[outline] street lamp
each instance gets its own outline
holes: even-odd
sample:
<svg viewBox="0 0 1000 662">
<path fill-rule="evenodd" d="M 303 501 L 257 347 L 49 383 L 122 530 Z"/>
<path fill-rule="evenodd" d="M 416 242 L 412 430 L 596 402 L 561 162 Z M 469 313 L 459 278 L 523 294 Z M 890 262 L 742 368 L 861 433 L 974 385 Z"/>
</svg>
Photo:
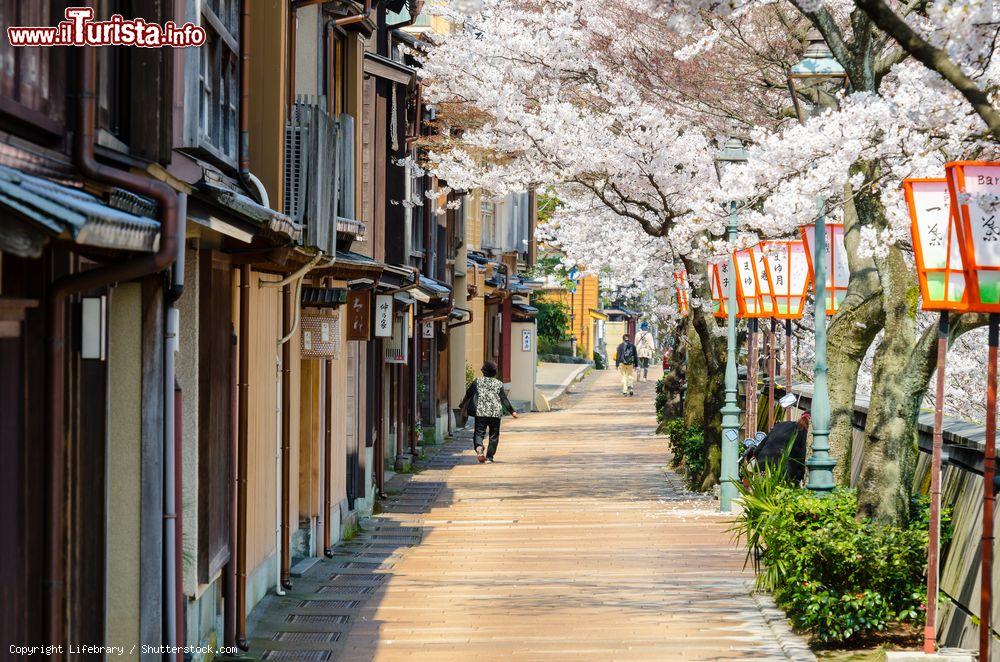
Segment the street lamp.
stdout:
<svg viewBox="0 0 1000 662">
<path fill-rule="evenodd" d="M 939 311 L 934 429 L 933 434 L 930 490 L 927 590 L 924 636 L 924 652 L 932 655 L 936 648 L 936 612 L 938 593 L 940 534 L 941 476 L 943 436 L 943 412 L 949 316 L 949 311 L 961 312 L 968 309 L 968 294 L 954 209 L 951 205 L 946 178 L 904 179 L 902 186 L 911 218 L 911 235 L 922 298 L 922 308 L 927 311 Z"/>
<path fill-rule="evenodd" d="M 785 387 L 786 395 L 792 393 L 792 371 L 791 354 L 792 320 L 801 319 L 811 280 L 805 244 L 800 240 L 772 240 L 761 244 L 769 283 L 774 301 L 774 317 L 784 320 L 785 334 Z M 787 407 L 786 419 L 791 421 L 791 407 Z"/>
<path fill-rule="evenodd" d="M 725 386 L 725 404 L 721 411 L 722 417 L 720 508 L 721 512 L 731 512 L 732 501 L 736 494 L 735 482 L 738 478 L 739 407 L 737 403 L 738 381 L 736 362 L 736 321 L 737 297 L 734 279 L 729 277 L 726 291 L 727 343 L 727 356 Z M 724 148 L 715 158 L 715 166 L 720 182 L 726 168 L 734 164 L 747 162 L 748 156 L 742 141 L 736 138 L 731 138 L 726 141 Z M 737 204 L 731 201 L 728 205 L 728 218 L 727 237 L 730 244 L 735 244 L 738 230 Z M 731 258 L 726 258 L 727 269 Z"/>
<path fill-rule="evenodd" d="M 729 282 L 729 259 L 726 257 L 715 257 L 709 259 L 707 266 L 707 270 L 711 296 L 713 304 L 713 316 L 719 318 L 727 318 L 727 290 Z"/>
<path fill-rule="evenodd" d="M 815 351 L 814 382 L 811 415 L 813 430 L 812 454 L 806 463 L 808 471 L 807 488 L 825 494 L 834 488 L 833 469 L 836 463 L 829 455 L 829 435 L 830 413 L 826 358 L 827 331 L 826 324 L 827 307 L 822 303 L 826 301 L 826 274 L 827 268 L 826 241 L 816 241 L 812 261 L 814 267 L 816 304 L 815 315 Z M 819 32 L 813 28 L 808 35 L 809 43 L 800 62 L 792 67 L 787 76 L 788 86 L 799 122 L 804 123 L 808 117 L 815 117 L 825 108 L 836 107 L 836 95 L 847 84 L 847 73 L 835 58 Z M 827 237 L 824 198 L 817 199 L 818 212 L 815 230 L 815 237 Z"/>
<path fill-rule="evenodd" d="M 997 212 L 1000 205 L 1000 163 L 971 161 L 947 163 L 945 167 L 950 202 L 957 216 L 957 236 L 966 277 L 968 308 L 970 312 L 989 313 L 986 421 L 983 467 L 983 498 L 981 566 L 980 645 L 979 660 L 990 660 L 992 600 L 993 528 L 995 498 L 994 489 L 996 450 L 997 359 L 1000 342 L 1000 231 L 997 227 Z"/>
</svg>

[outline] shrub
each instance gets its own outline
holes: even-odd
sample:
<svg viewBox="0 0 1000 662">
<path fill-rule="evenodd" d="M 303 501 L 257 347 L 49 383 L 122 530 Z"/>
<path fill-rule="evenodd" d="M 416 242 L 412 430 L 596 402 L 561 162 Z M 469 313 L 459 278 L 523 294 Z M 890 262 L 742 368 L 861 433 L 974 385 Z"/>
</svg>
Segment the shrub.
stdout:
<svg viewBox="0 0 1000 662">
<path fill-rule="evenodd" d="M 758 588 L 771 591 L 796 628 L 810 632 L 818 642 L 842 642 L 861 634 L 884 630 L 891 623 L 921 620 L 925 606 L 925 571 L 927 542 L 926 499 L 914 501 L 914 515 L 907 527 L 883 526 L 857 517 L 857 499 L 854 490 L 839 489 L 823 497 L 807 490 L 787 487 L 771 472 L 748 477 L 749 487 L 739 486 L 744 507 L 732 530 L 746 542 L 748 559 L 756 567 Z M 942 540 L 946 540 L 950 527 L 948 513 L 942 513 Z"/>
<path fill-rule="evenodd" d="M 707 457 L 703 431 L 696 426 L 687 426 L 682 418 L 675 418 L 667 421 L 663 426 L 664 431 L 669 437 L 668 442 L 672 455 L 671 466 L 675 468 L 683 467 L 689 489 L 700 489 L 700 481 L 706 467 Z"/>
<path fill-rule="evenodd" d="M 553 301 L 548 301 L 533 297 L 532 303 L 538 310 L 536 317 L 537 336 L 540 342 L 544 339 L 557 344 L 567 339 L 570 322 L 569 307 L 562 303 Z"/>
<path fill-rule="evenodd" d="M 603 370 L 607 368 L 603 355 L 596 351 L 593 354 L 593 360 L 595 369 L 599 370 Z"/>
</svg>

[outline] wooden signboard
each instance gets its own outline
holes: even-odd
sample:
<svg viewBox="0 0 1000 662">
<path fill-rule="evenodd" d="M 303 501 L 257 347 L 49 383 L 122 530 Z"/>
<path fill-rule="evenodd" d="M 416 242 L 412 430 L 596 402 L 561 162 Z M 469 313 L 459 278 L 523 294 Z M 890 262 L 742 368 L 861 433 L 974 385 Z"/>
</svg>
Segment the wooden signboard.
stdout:
<svg viewBox="0 0 1000 662">
<path fill-rule="evenodd" d="M 367 341 L 371 339 L 371 292 L 367 290 L 349 291 L 347 298 L 347 341 Z"/>
</svg>

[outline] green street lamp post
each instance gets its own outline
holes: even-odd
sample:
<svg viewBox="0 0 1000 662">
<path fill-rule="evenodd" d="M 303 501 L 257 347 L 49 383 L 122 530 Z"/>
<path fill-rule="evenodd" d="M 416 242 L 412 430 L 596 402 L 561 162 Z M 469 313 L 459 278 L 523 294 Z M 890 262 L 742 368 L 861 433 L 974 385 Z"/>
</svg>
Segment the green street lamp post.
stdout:
<svg viewBox="0 0 1000 662">
<path fill-rule="evenodd" d="M 827 296 L 826 292 L 827 266 L 827 239 L 825 209 L 825 199 L 818 198 L 818 215 L 815 226 L 813 257 L 815 280 L 815 359 L 813 395 L 811 407 L 812 453 L 806 464 L 808 472 L 807 488 L 822 493 L 829 493 L 835 486 L 833 471 L 836 462 L 829 454 L 830 405 L 827 378 Z M 809 43 L 800 62 L 793 66 L 787 77 L 789 90 L 798 119 L 804 123 L 807 116 L 816 116 L 826 107 L 832 107 L 836 102 L 836 93 L 847 85 L 846 71 L 835 58 L 818 30 L 812 29 L 808 36 Z M 803 108 L 803 100 L 808 100 L 808 108 Z"/>
<path fill-rule="evenodd" d="M 738 376 L 736 362 L 736 312 L 738 308 L 735 280 L 735 266 L 730 252 L 729 281 L 727 291 L 727 358 L 725 378 L 725 403 L 721 411 L 722 416 L 720 512 L 731 512 L 733 499 L 736 495 L 736 482 L 738 478 L 738 463 L 739 423 L 740 409 L 738 403 Z M 727 141 L 723 150 L 716 156 L 715 165 L 720 181 L 725 168 L 731 164 L 745 162 L 748 156 L 741 140 L 732 138 Z M 737 203 L 731 202 L 729 206 L 727 237 L 731 244 L 735 243 L 738 230 Z"/>
</svg>

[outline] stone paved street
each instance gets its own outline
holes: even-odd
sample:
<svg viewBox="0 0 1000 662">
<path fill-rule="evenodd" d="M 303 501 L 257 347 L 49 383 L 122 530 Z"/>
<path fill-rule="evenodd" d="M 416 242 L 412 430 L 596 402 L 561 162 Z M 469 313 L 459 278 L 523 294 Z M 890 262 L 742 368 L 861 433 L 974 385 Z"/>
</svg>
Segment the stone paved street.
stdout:
<svg viewBox="0 0 1000 662">
<path fill-rule="evenodd" d="M 506 421 L 496 464 L 478 465 L 465 435 L 447 444 L 389 503 L 385 512 L 366 523 L 364 534 L 342 548 L 335 559 L 321 561 L 284 599 L 270 598 L 255 613 L 255 651 L 270 659 L 405 660 L 588 660 L 807 659 L 812 657 L 776 614 L 750 593 L 741 551 L 731 544 L 725 520 L 714 513 L 717 502 L 684 492 L 678 477 L 665 471 L 665 441 L 654 436 L 653 382 L 640 384 L 635 398 L 625 399 L 617 393 L 616 374 L 597 371 L 557 403 L 557 410 Z"/>
</svg>

